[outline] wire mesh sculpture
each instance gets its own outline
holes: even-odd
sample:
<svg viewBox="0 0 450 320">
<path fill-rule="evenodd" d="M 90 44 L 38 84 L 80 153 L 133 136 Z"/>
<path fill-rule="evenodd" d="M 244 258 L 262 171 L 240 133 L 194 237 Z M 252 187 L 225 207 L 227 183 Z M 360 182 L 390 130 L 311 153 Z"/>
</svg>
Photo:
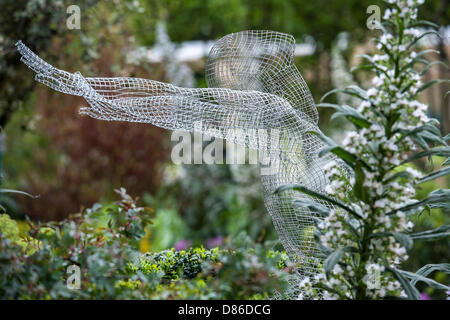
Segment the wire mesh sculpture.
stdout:
<svg viewBox="0 0 450 320">
<path fill-rule="evenodd" d="M 319 157 L 318 152 L 326 145 L 310 131 L 321 132 L 317 126 L 318 114 L 311 93 L 294 63 L 295 39 L 290 35 L 272 31 L 243 31 L 227 35 L 216 42 L 211 50 L 206 63 L 206 77 L 208 88 L 181 88 L 170 84 L 139 78 L 85 78 L 79 72 L 71 73 L 55 68 L 38 57 L 20 41 L 16 45 L 22 56 L 21 60 L 36 72 L 36 80 L 60 92 L 81 96 L 90 104 L 79 112 L 100 120 L 149 123 L 166 129 L 191 131 L 198 130 L 207 135 L 231 140 L 235 143 L 267 152 L 271 161 L 278 163 L 275 171 L 270 174 L 261 174 L 265 205 L 271 217 L 280 240 L 288 254 L 298 265 L 297 273 L 290 291 L 295 295 L 295 282 L 305 275 L 310 275 L 320 272 L 321 257 L 314 241 L 314 218 L 316 214 L 305 207 L 294 205 L 295 200 L 302 196 L 294 191 L 273 193 L 278 187 L 288 184 L 300 184 L 322 193 L 327 183 L 322 167 L 335 158 L 330 155 Z M 264 134 L 248 134 L 264 130 Z M 201 123 L 200 127 L 194 123 Z"/>
</svg>

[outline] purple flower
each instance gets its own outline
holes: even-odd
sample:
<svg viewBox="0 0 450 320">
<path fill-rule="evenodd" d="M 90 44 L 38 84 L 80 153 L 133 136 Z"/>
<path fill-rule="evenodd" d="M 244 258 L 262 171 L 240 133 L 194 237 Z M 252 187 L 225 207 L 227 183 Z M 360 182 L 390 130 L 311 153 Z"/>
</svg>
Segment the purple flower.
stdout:
<svg viewBox="0 0 450 320">
<path fill-rule="evenodd" d="M 174 244 L 174 248 L 176 251 L 180 251 L 185 249 L 191 246 L 192 242 L 189 240 L 181 239 L 183 240 L 180 240 L 176 243 Z"/>
<path fill-rule="evenodd" d="M 423 293 L 421 293 L 420 296 L 420 300 L 431 300 L 431 298 L 427 295 L 429 294 Z"/>
<path fill-rule="evenodd" d="M 220 246 L 223 242 L 223 237 L 219 235 L 219 236 L 212 238 L 207 239 L 206 242 L 206 246 L 209 248 Z"/>
</svg>

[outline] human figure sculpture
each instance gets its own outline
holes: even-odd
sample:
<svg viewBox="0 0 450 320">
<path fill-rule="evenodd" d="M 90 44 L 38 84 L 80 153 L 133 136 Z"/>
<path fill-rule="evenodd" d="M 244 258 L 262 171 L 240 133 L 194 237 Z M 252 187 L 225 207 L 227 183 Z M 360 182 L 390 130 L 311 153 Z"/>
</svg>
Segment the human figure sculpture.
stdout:
<svg viewBox="0 0 450 320">
<path fill-rule="evenodd" d="M 80 113 L 102 120 L 149 123 L 166 129 L 191 131 L 198 130 L 207 135 L 227 139 L 252 149 L 269 151 L 270 159 L 278 163 L 275 172 L 261 175 L 265 205 L 271 217 L 280 240 L 291 259 L 297 263 L 297 276 L 311 275 L 320 272 L 320 257 L 313 237 L 315 213 L 304 207 L 293 205 L 293 201 L 300 196 L 298 192 L 290 191 L 279 193 L 274 192 L 278 187 L 289 184 L 299 184 L 322 193 L 327 183 L 323 170 L 324 165 L 335 158 L 329 154 L 319 158 L 318 153 L 325 145 L 312 131 L 321 132 L 317 126 L 318 114 L 311 93 L 294 63 L 295 39 L 290 35 L 272 31 L 243 31 L 227 35 L 216 42 L 210 52 L 206 62 L 206 79 L 208 88 L 181 88 L 167 83 L 137 78 L 85 78 L 79 72 L 71 73 L 55 68 L 38 57 L 20 41 L 16 45 L 24 63 L 36 72 L 36 80 L 60 92 L 82 96 L 90 106 L 80 109 Z M 265 131 L 266 135 L 252 134 L 241 134 L 251 131 Z M 195 128 L 195 123 L 201 123 L 200 127 Z"/>
</svg>

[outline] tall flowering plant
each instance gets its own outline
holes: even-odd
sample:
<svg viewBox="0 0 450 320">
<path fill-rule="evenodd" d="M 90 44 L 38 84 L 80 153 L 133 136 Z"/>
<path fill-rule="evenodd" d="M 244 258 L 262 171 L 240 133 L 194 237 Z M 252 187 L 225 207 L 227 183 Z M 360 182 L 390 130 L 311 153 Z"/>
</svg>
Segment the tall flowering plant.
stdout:
<svg viewBox="0 0 450 320">
<path fill-rule="evenodd" d="M 427 106 L 417 100 L 418 94 L 441 80 L 422 83 L 421 77 L 433 65 L 440 62 L 430 62 L 423 56 L 436 50 L 431 49 L 419 51 L 415 48 L 419 40 L 429 34 L 439 35 L 434 24 L 417 19 L 418 7 L 425 0 L 386 0 L 389 6 L 380 25 L 382 36 L 375 39 L 377 51 L 374 55 L 363 55 L 368 63 L 357 67 L 376 72 L 368 91 L 353 85 L 341 90 L 334 90 L 325 95 L 322 101 L 330 94 L 339 92 L 359 98 L 361 103 L 356 107 L 321 102 L 320 107 L 331 107 L 337 110 L 336 116 L 344 116 L 355 125 L 355 130 L 348 132 L 341 147 L 325 136 L 319 135 L 329 146 L 320 152 L 319 156 L 329 152 L 335 153 L 337 161 L 328 164 L 324 169 L 329 182 L 323 195 L 297 184 L 285 186 L 278 190 L 294 189 L 332 205 L 323 205 L 311 200 L 299 200 L 302 204 L 322 215 L 323 219 L 317 219 L 315 233 L 318 246 L 324 254 L 323 272 L 313 277 L 305 277 L 299 285 L 300 298 L 353 299 L 406 298 L 419 299 L 420 295 L 414 284 L 421 281 L 435 288 L 449 291 L 449 287 L 426 277 L 432 272 L 438 270 L 450 273 L 449 263 L 426 265 L 415 273 L 400 269 L 400 264 L 408 258 L 408 251 L 416 240 L 435 239 L 450 235 L 450 225 L 444 225 L 436 229 L 423 232 L 413 232 L 414 225 L 408 217 L 436 208 L 450 208 L 450 189 L 439 189 L 432 192 L 422 201 L 415 200 L 415 189 L 421 183 L 450 174 L 450 148 L 447 142 L 450 136 L 442 137 L 438 121 L 427 117 Z M 441 169 L 425 176 L 407 165 L 411 161 L 432 155 L 446 158 Z M 346 170 L 338 165 L 338 161 L 344 161 Z M 419 64 L 426 65 L 419 70 Z"/>
</svg>

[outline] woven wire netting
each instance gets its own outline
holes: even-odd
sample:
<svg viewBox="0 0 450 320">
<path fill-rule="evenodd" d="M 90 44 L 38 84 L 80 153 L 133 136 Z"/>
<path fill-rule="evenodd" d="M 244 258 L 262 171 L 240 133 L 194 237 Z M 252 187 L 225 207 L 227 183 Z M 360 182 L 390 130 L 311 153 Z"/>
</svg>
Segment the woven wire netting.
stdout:
<svg viewBox="0 0 450 320">
<path fill-rule="evenodd" d="M 148 123 L 171 130 L 198 131 L 206 135 L 229 140 L 246 147 L 264 152 L 270 160 L 271 170 L 268 174 L 261 165 L 261 176 L 265 205 L 271 217 L 280 240 L 297 269 L 288 292 L 280 293 L 279 297 L 295 298 L 298 293 L 295 283 L 305 276 L 310 276 L 322 271 L 320 265 L 322 260 L 314 240 L 314 213 L 304 206 L 293 203 L 300 198 L 312 200 L 296 191 L 274 192 L 278 187 L 289 184 L 299 184 L 322 193 L 327 183 L 323 170 L 324 165 L 335 158 L 329 154 L 318 158 L 318 152 L 326 145 L 310 131 L 318 132 L 318 113 L 308 87 L 294 63 L 295 39 L 290 35 L 272 31 L 244 31 L 227 35 L 216 42 L 207 59 L 205 71 L 208 88 L 182 88 L 166 83 L 140 78 L 101 78 L 83 77 L 79 72 L 71 73 L 55 68 L 41 59 L 19 41 L 17 47 L 22 56 L 21 60 L 36 72 L 36 80 L 60 92 L 81 96 L 90 104 L 79 112 L 100 120 Z"/>
</svg>

